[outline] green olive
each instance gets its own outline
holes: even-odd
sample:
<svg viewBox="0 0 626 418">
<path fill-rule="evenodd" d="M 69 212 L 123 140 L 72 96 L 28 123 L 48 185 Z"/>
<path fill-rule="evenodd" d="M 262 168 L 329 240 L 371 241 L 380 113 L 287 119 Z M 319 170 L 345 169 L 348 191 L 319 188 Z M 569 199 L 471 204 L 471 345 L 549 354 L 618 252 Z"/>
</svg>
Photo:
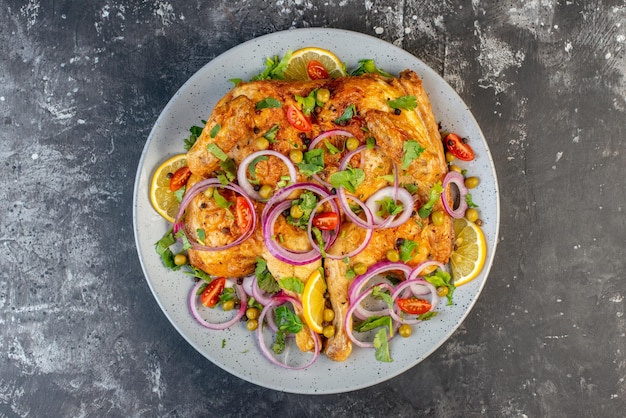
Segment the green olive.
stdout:
<svg viewBox="0 0 626 418">
<path fill-rule="evenodd" d="M 445 220 L 445 215 L 443 211 L 433 211 L 431 215 L 431 220 L 433 225 L 438 226 L 443 225 L 443 224 Z"/>
<path fill-rule="evenodd" d="M 235 305 L 235 300 L 231 299 L 230 300 L 224 301 L 222 304 L 222 309 L 225 311 L 229 311 L 233 309 Z"/>
<path fill-rule="evenodd" d="M 357 138 L 353 137 L 351 137 L 346 140 L 346 148 L 351 151 L 357 149 L 360 144 Z"/>
<path fill-rule="evenodd" d="M 480 182 L 479 178 L 474 176 L 472 177 L 467 177 L 464 182 L 466 187 L 469 189 L 470 189 L 474 188 L 478 186 Z"/>
<path fill-rule="evenodd" d="M 255 319 L 249 319 L 246 323 L 246 327 L 249 331 L 253 331 L 257 329 L 258 327 L 258 321 Z"/>
<path fill-rule="evenodd" d="M 366 273 L 367 269 L 367 267 L 365 264 L 361 263 L 358 263 L 353 266 L 353 270 L 357 275 L 361 275 Z"/>
<path fill-rule="evenodd" d="M 398 251 L 394 249 L 391 249 L 386 252 L 386 257 L 389 261 L 394 262 L 400 261 L 399 260 L 400 258 L 399 253 Z"/>
<path fill-rule="evenodd" d="M 323 320 L 326 322 L 330 322 L 334 320 L 335 314 L 333 310 L 331 309 L 325 308 L 323 312 Z"/>
<path fill-rule="evenodd" d="M 412 328 L 411 326 L 407 324 L 402 324 L 398 330 L 399 335 L 405 338 L 409 337 L 412 333 Z"/>
<path fill-rule="evenodd" d="M 254 145 L 257 150 L 265 150 L 269 148 L 269 142 L 266 138 L 262 137 L 255 138 Z"/>
<path fill-rule="evenodd" d="M 186 264 L 187 262 L 187 257 L 184 255 L 186 254 L 178 253 L 174 258 L 174 262 L 176 266 L 180 266 Z"/>
<path fill-rule="evenodd" d="M 254 307 L 249 307 L 251 308 L 247 308 L 245 315 L 250 320 L 255 320 L 259 318 L 260 313 L 259 309 Z"/>
<path fill-rule="evenodd" d="M 298 219 L 302 217 L 304 213 L 300 205 L 293 205 L 295 206 L 291 206 L 289 213 L 292 218 Z"/>
<path fill-rule="evenodd" d="M 449 292 L 449 288 L 446 286 L 441 286 L 436 288 L 438 297 L 443 297 L 447 296 Z"/>
<path fill-rule="evenodd" d="M 329 101 L 330 97 L 330 92 L 327 88 L 322 88 L 317 91 L 316 96 L 317 101 L 321 103 L 325 103 Z"/>
<path fill-rule="evenodd" d="M 273 188 L 269 185 L 266 184 L 261 187 L 259 191 L 259 195 L 264 199 L 267 199 L 272 196 L 273 192 Z"/>
<path fill-rule="evenodd" d="M 329 325 L 323 328 L 323 333 L 324 337 L 329 338 L 333 337 L 335 333 L 335 329 L 333 325 Z"/>
<path fill-rule="evenodd" d="M 446 161 L 449 163 L 455 160 L 456 158 L 451 152 L 447 151 L 446 150 L 445 157 Z"/>
<path fill-rule="evenodd" d="M 290 160 L 295 164 L 302 162 L 303 158 L 303 152 L 300 150 L 292 150 L 291 152 L 290 150 L 289 156 Z"/>
<path fill-rule="evenodd" d="M 478 220 L 479 215 L 477 210 L 473 208 L 468 208 L 465 213 L 465 217 L 471 222 L 475 222 L 474 223 Z"/>
</svg>

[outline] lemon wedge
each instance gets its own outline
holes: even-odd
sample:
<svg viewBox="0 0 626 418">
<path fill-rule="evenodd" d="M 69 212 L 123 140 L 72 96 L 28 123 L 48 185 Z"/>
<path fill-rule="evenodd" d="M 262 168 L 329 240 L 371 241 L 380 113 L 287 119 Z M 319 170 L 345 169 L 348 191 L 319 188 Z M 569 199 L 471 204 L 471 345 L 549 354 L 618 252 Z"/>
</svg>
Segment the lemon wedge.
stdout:
<svg viewBox="0 0 626 418">
<path fill-rule="evenodd" d="M 467 283 L 477 277 L 483 267 L 486 257 L 486 244 L 484 234 L 479 226 L 465 218 L 454 219 L 455 248 L 451 255 L 450 259 L 451 271 L 455 286 L 459 286 Z"/>
<path fill-rule="evenodd" d="M 174 223 L 179 207 L 179 202 L 174 193 L 170 189 L 170 178 L 179 168 L 187 166 L 187 158 L 186 154 L 179 154 L 163 162 L 155 171 L 153 175 L 150 187 L 150 201 L 155 210 L 168 221 Z"/>
<path fill-rule="evenodd" d="M 343 63 L 331 52 L 322 48 L 312 47 L 308 47 L 297 50 L 293 52 L 288 62 L 284 75 L 286 80 L 297 80 L 302 81 L 311 79 L 309 72 L 309 65 L 313 60 L 322 65 L 328 74 L 328 78 L 338 78 L 346 75 Z"/>
<path fill-rule="evenodd" d="M 315 332 L 319 334 L 323 333 L 323 326 L 325 303 L 325 299 L 324 295 L 327 289 L 327 288 L 324 278 L 318 268 L 309 277 L 305 285 L 302 295 L 303 316 L 308 326 Z"/>
</svg>

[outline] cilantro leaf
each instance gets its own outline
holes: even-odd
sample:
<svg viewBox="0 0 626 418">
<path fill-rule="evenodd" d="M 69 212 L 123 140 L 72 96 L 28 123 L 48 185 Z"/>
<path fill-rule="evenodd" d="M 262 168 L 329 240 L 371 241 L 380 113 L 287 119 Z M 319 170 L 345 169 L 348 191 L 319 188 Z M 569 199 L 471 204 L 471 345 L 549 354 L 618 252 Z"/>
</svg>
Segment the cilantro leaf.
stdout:
<svg viewBox="0 0 626 418">
<path fill-rule="evenodd" d="M 356 116 L 357 112 L 356 108 L 354 104 L 350 104 L 352 105 L 347 106 L 344 111 L 342 115 L 338 118 L 334 120 L 334 123 L 340 125 L 344 125 L 352 119 L 352 117 Z"/>
<path fill-rule="evenodd" d="M 402 168 L 404 170 L 408 169 L 412 161 L 419 157 L 419 155 L 426 149 L 420 145 L 416 140 L 408 140 L 403 143 L 403 147 Z"/>
<path fill-rule="evenodd" d="M 303 153 L 303 162 L 296 164 L 303 175 L 310 177 L 314 174 L 316 174 L 323 170 L 325 166 L 324 159 L 324 150 L 321 148 L 315 148 L 317 149 L 310 150 Z"/>
<path fill-rule="evenodd" d="M 276 142 L 276 135 L 280 127 L 278 124 L 275 124 L 262 136 L 270 142 Z"/>
<path fill-rule="evenodd" d="M 287 223 L 296 227 L 303 229 L 307 229 L 309 219 L 313 210 L 317 204 L 318 200 L 317 195 L 310 191 L 304 191 L 298 199 L 292 199 L 291 206 L 298 206 L 302 212 L 301 216 L 297 218 L 293 217 L 290 213 L 286 218 Z"/>
<path fill-rule="evenodd" d="M 408 239 L 405 239 L 402 243 L 399 250 L 400 260 L 404 262 L 406 262 L 410 260 L 413 256 L 414 251 L 418 248 L 418 243 Z"/>
<path fill-rule="evenodd" d="M 378 361 L 385 362 L 392 362 L 393 360 L 390 354 L 388 341 L 387 336 L 387 332 L 385 328 L 381 328 L 376 334 L 374 338 L 373 343 L 375 350 L 375 357 Z"/>
<path fill-rule="evenodd" d="M 214 143 L 209 143 L 207 146 L 207 150 L 214 156 L 218 159 L 223 162 L 227 160 L 228 158 L 227 154 L 217 145 Z"/>
<path fill-rule="evenodd" d="M 327 138 L 325 141 L 325 145 L 328 150 L 331 154 L 332 155 L 334 155 L 342 152 L 342 150 L 340 150 L 331 143 L 330 143 Z M 345 147 L 345 142 L 344 145 Z"/>
<path fill-rule="evenodd" d="M 361 333 L 369 331 L 377 328 L 386 326 L 389 330 L 393 329 L 392 317 L 388 316 L 371 316 L 364 321 L 357 325 L 354 325 L 354 330 Z"/>
<path fill-rule="evenodd" d="M 185 142 L 184 146 L 185 150 L 189 151 L 193 146 L 202 132 L 203 128 L 200 126 L 193 125 L 189 130 L 189 131 L 191 135 L 187 138 L 185 138 L 184 142 Z M 202 124 L 206 124 L 206 121 L 202 120 Z"/>
<path fill-rule="evenodd" d="M 304 325 L 298 316 L 285 305 L 282 305 L 275 309 L 276 320 L 276 324 L 278 328 L 278 332 L 276 334 L 276 341 L 281 343 L 277 345 L 275 342 L 272 348 L 278 355 L 284 348 L 284 339 L 287 333 L 296 334 L 302 330 Z"/>
<path fill-rule="evenodd" d="M 231 211 L 230 213 L 230 208 L 234 203 L 228 200 L 222 196 L 219 192 L 218 188 L 214 188 L 213 195 L 213 197 L 218 207 L 225 209 L 232 215 Z"/>
<path fill-rule="evenodd" d="M 259 180 L 257 180 L 256 175 L 255 169 L 257 164 L 261 161 L 265 161 L 268 160 L 268 156 L 261 155 L 252 160 L 248 167 L 248 171 L 250 176 L 249 182 L 252 184 L 259 184 Z"/>
<path fill-rule="evenodd" d="M 179 203 L 181 202 L 186 190 L 186 185 L 183 186 L 174 192 L 174 195 Z"/>
<path fill-rule="evenodd" d="M 427 218 L 430 214 L 434 206 L 439 199 L 442 192 L 443 192 L 443 188 L 441 182 L 437 182 L 430 190 L 429 199 L 418 211 L 419 216 L 423 219 Z"/>
<path fill-rule="evenodd" d="M 295 94 L 295 99 L 300 106 L 304 115 L 308 116 L 314 111 L 316 104 L 316 93 L 317 89 L 312 90 L 307 97 L 303 97 Z"/>
<path fill-rule="evenodd" d="M 404 204 L 398 204 L 395 200 L 387 196 L 380 200 L 375 201 L 376 204 L 380 205 L 380 209 L 377 211 L 377 215 L 382 218 L 391 217 L 403 212 L 404 208 Z"/>
<path fill-rule="evenodd" d="M 244 81 L 240 78 L 232 78 L 228 80 L 228 81 L 233 83 L 235 87 L 239 85 L 239 84 L 243 82 Z"/>
<path fill-rule="evenodd" d="M 418 191 L 418 189 L 417 185 L 412 183 L 410 183 L 401 185 L 403 187 L 411 194 L 413 195 L 414 194 Z"/>
<path fill-rule="evenodd" d="M 281 102 L 278 100 L 274 98 L 270 97 L 267 98 L 260 101 L 256 104 L 256 109 L 259 110 L 269 108 L 281 108 L 282 106 Z"/>
<path fill-rule="evenodd" d="M 347 167 L 347 169 L 342 171 L 338 171 L 332 174 L 329 179 L 334 188 L 338 188 L 342 186 L 347 190 L 352 193 L 356 193 L 356 189 L 365 179 L 365 172 L 359 168 L 355 168 Z"/>
<path fill-rule="evenodd" d="M 440 287 L 445 287 L 448 289 L 448 293 L 446 295 L 447 301 L 448 299 L 447 305 L 452 305 L 452 299 L 453 293 L 456 287 L 452 282 L 450 274 L 438 268 L 435 272 L 428 276 L 423 278 L 437 288 Z"/>
<path fill-rule="evenodd" d="M 232 158 L 227 158 L 226 160 L 220 163 L 220 167 L 224 170 L 217 173 L 217 177 L 221 184 L 225 185 L 230 183 L 236 178 L 237 174 L 237 168 L 235 163 Z"/>
<path fill-rule="evenodd" d="M 417 106 L 416 97 L 411 95 L 405 95 L 393 100 L 387 100 L 387 104 L 393 109 L 397 109 L 414 110 Z"/>
<path fill-rule="evenodd" d="M 367 137 L 366 139 L 366 143 L 367 149 L 373 149 L 376 145 L 376 139 L 373 137 Z"/>
<path fill-rule="evenodd" d="M 353 71 L 352 71 L 351 75 L 356 76 L 361 75 L 367 73 L 373 73 L 378 74 L 384 77 L 389 77 L 389 78 L 393 77 L 392 75 L 383 70 L 376 67 L 374 60 L 370 59 L 363 59 L 359 61 L 359 66 Z"/>
<path fill-rule="evenodd" d="M 190 249 L 192 246 L 184 230 L 185 229 L 181 229 L 176 233 L 175 237 L 180 240 L 182 241 L 183 245 L 182 250 L 184 251 Z"/>
<path fill-rule="evenodd" d="M 468 207 L 472 208 L 476 208 L 479 206 L 475 204 L 472 199 L 472 195 L 469 193 L 467 193 L 465 198 L 468 205 Z"/>
<path fill-rule="evenodd" d="M 171 228 L 155 245 L 155 250 L 161 258 L 164 265 L 168 268 L 173 270 L 177 270 L 181 267 L 175 264 L 174 259 L 174 255 L 169 247 L 174 244 L 176 240 L 173 235 Z"/>
<path fill-rule="evenodd" d="M 267 264 L 265 260 L 261 257 L 257 257 L 256 260 L 257 261 L 255 269 L 254 274 L 257 278 L 259 288 L 264 291 L 268 293 L 273 294 L 279 291 L 280 287 L 278 283 L 274 278 L 267 268 Z"/>
<path fill-rule="evenodd" d="M 282 59 L 275 55 L 275 56 L 266 58 L 265 64 L 266 68 L 263 72 L 253 77 L 252 80 L 256 81 L 256 80 L 279 79 L 284 79 L 284 73 L 287 67 L 288 62 L 292 55 L 292 51 L 288 51 Z"/>
<path fill-rule="evenodd" d="M 281 288 L 301 294 L 304 289 L 304 283 L 299 278 L 295 277 L 286 277 L 278 281 Z"/>
</svg>

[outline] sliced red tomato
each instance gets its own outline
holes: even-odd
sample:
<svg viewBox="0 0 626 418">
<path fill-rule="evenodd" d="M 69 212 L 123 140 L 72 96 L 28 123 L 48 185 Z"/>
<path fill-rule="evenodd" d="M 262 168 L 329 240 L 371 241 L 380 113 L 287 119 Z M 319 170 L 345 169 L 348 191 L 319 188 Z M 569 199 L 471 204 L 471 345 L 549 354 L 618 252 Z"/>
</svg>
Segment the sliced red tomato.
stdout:
<svg viewBox="0 0 626 418">
<path fill-rule="evenodd" d="M 249 205 L 245 198 L 241 196 L 236 196 L 236 213 L 237 223 L 242 233 L 248 231 L 252 223 L 252 217 L 253 215 L 252 210 Z"/>
<path fill-rule="evenodd" d="M 324 79 L 330 78 L 328 72 L 321 62 L 315 60 L 311 60 L 307 65 L 307 71 L 308 75 L 311 80 Z"/>
<path fill-rule="evenodd" d="M 185 166 L 180 168 L 174 173 L 170 179 L 170 183 L 169 186 L 171 191 L 175 191 L 179 189 L 185 185 L 191 174 L 191 169 L 187 166 Z"/>
<path fill-rule="evenodd" d="M 398 307 L 404 312 L 409 314 L 416 315 L 424 314 L 430 310 L 432 305 L 429 301 L 422 299 L 414 297 L 408 298 L 398 298 L 397 303 Z"/>
<path fill-rule="evenodd" d="M 312 127 L 311 121 L 304 115 L 302 111 L 295 106 L 291 105 L 286 108 L 286 114 L 289 124 L 299 131 L 305 132 L 310 131 Z"/>
<path fill-rule="evenodd" d="M 312 223 L 316 227 L 321 230 L 331 230 L 336 229 L 339 221 L 339 215 L 335 212 L 323 212 L 314 216 Z"/>
<path fill-rule="evenodd" d="M 219 277 L 212 280 L 205 288 L 202 292 L 200 296 L 200 300 L 203 305 L 207 307 L 213 307 L 219 302 L 219 298 L 225 288 L 226 280 L 224 277 Z"/>
<path fill-rule="evenodd" d="M 469 144 L 457 135 L 458 134 L 451 133 L 446 136 L 444 142 L 447 150 L 460 160 L 465 161 L 471 161 L 475 158 L 474 152 Z"/>
</svg>

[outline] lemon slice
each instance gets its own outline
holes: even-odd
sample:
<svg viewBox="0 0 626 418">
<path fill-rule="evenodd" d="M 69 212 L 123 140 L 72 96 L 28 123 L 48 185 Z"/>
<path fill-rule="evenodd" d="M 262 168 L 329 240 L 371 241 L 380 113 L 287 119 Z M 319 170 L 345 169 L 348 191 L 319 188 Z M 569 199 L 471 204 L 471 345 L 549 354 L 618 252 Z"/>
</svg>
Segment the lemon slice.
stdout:
<svg viewBox="0 0 626 418">
<path fill-rule="evenodd" d="M 482 269 L 486 258 L 486 244 L 483 232 L 476 224 L 464 218 L 454 219 L 455 248 L 451 255 L 450 259 L 451 271 L 455 286 L 459 286 L 467 283 L 476 277 Z"/>
<path fill-rule="evenodd" d="M 155 210 L 169 222 L 174 222 L 179 208 L 179 204 L 178 200 L 174 194 L 170 189 L 170 178 L 178 169 L 187 165 L 187 158 L 186 154 L 179 154 L 162 163 L 156 170 L 153 175 L 150 188 L 150 201 Z"/>
<path fill-rule="evenodd" d="M 330 78 L 338 78 L 346 75 L 342 62 L 331 52 L 327 50 L 315 47 L 307 47 L 295 51 L 289 60 L 284 74 L 285 80 L 310 80 L 308 70 L 308 64 L 314 60 L 322 64 L 328 73 Z"/>
<path fill-rule="evenodd" d="M 325 300 L 324 295 L 327 289 L 327 287 L 323 277 L 318 268 L 309 277 L 305 285 L 302 295 L 302 302 L 304 319 L 308 326 L 315 332 L 319 334 L 323 333 L 323 321 L 325 305 Z"/>
</svg>

